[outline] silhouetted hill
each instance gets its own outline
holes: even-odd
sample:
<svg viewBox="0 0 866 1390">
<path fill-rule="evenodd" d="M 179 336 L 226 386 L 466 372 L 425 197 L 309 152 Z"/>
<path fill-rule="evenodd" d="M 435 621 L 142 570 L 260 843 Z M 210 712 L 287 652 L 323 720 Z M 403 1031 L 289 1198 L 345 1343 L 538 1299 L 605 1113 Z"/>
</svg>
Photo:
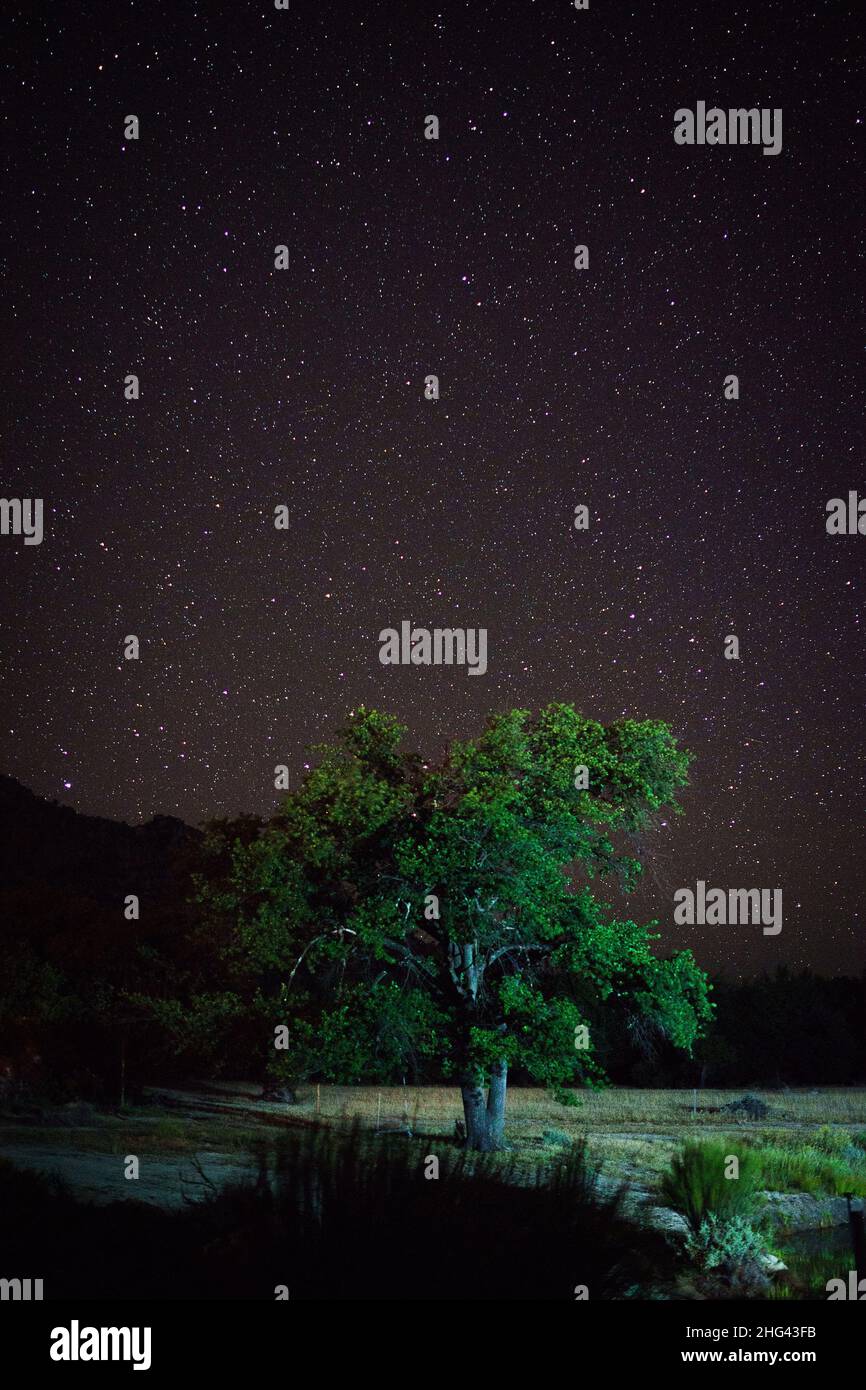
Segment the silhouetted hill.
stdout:
<svg viewBox="0 0 866 1390">
<path fill-rule="evenodd" d="M 14 778 L 0 775 L 0 883 L 5 891 L 32 888 L 55 890 L 99 903 L 116 905 L 125 894 L 134 893 L 153 899 L 165 897 L 171 890 L 181 863 L 201 839 L 201 832 L 174 817 L 158 816 L 139 826 L 83 814 L 35 795 Z"/>
</svg>

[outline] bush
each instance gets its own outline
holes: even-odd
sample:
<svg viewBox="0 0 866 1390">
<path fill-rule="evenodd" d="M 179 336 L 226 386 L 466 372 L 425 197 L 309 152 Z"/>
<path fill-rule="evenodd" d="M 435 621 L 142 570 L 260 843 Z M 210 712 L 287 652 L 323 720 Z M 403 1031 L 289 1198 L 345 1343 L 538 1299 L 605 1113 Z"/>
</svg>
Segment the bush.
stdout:
<svg viewBox="0 0 866 1390">
<path fill-rule="evenodd" d="M 841 1155 L 845 1149 L 851 1146 L 851 1137 L 844 1129 L 837 1129 L 825 1124 L 818 1129 L 811 1137 L 810 1142 L 811 1146 L 826 1154 L 833 1156 Z"/>
<path fill-rule="evenodd" d="M 727 1178 L 725 1172 L 731 1153 L 730 1145 L 717 1141 L 703 1143 L 687 1142 L 680 1154 L 674 1156 L 670 1170 L 662 1176 L 662 1194 L 666 1202 L 685 1217 L 693 1233 L 698 1234 L 702 1223 L 711 1213 L 721 1219 L 752 1216 L 757 1208 L 757 1194 L 761 1172 L 757 1154 L 747 1149 L 735 1156 L 739 1159 L 739 1177 Z"/>
<path fill-rule="evenodd" d="M 751 1094 L 748 1094 L 742 1098 L 719 1107 L 722 1113 L 744 1114 L 749 1120 L 754 1121 L 765 1118 L 769 1113 L 769 1107 L 763 1101 Z"/>
<path fill-rule="evenodd" d="M 561 1129 L 551 1128 L 544 1131 L 542 1138 L 544 1144 L 548 1146 L 569 1146 L 572 1142 L 572 1136 Z"/>
<path fill-rule="evenodd" d="M 704 1269 L 709 1270 L 727 1264 L 740 1269 L 748 1260 L 760 1260 L 766 1249 L 764 1238 L 759 1231 L 742 1216 L 735 1216 L 728 1219 L 722 1218 L 711 1212 L 701 1223 L 697 1233 L 692 1232 L 687 1239 L 686 1248 L 691 1258 Z"/>
</svg>

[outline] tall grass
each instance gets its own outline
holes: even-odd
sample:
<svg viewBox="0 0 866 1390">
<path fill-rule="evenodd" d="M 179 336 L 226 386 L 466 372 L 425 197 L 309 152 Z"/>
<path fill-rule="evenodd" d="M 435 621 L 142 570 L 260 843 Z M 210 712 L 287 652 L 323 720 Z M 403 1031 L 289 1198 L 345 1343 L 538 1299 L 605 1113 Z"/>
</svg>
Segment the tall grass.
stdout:
<svg viewBox="0 0 866 1390">
<path fill-rule="evenodd" d="M 701 1224 L 712 1215 L 725 1221 L 735 1217 L 752 1218 L 757 1212 L 761 1170 L 757 1157 L 753 1151 L 742 1149 L 739 1154 L 732 1154 L 731 1145 L 715 1141 L 686 1143 L 680 1153 L 673 1156 L 670 1169 L 662 1176 L 661 1190 L 664 1201 L 684 1216 L 695 1236 L 700 1232 Z M 733 1156 L 738 1161 L 738 1177 L 725 1176 L 731 1169 L 730 1160 Z"/>
<path fill-rule="evenodd" d="M 225 1229 L 210 1249 L 231 1251 L 233 1281 L 258 1282 L 263 1271 L 291 1288 L 293 1298 L 412 1300 L 449 1299 L 573 1299 L 575 1285 L 586 1285 L 594 1297 L 613 1297 L 654 1274 L 661 1247 L 655 1237 L 635 1231 L 619 1217 L 619 1199 L 600 1201 L 582 1143 L 535 1171 L 533 1183 L 518 1185 L 509 1164 L 442 1145 L 373 1139 L 357 1130 L 347 1136 L 309 1132 L 278 1145 L 269 1167 L 264 1163 L 254 1206 L 241 1188 L 226 1192 L 197 1214 L 209 1230 Z M 438 1176 L 429 1176 L 434 1158 L 439 1160 Z"/>
<path fill-rule="evenodd" d="M 621 1218 L 618 1199 L 600 1200 L 583 1144 L 574 1145 L 517 1186 L 507 1164 L 442 1145 L 310 1129 L 287 1136 L 261 1154 L 258 1181 L 228 1187 L 178 1212 L 161 1211 L 132 1202 L 96 1208 L 77 1202 L 57 1186 L 0 1163 L 0 1240 L 9 1268 L 38 1268 L 45 1278 L 46 1298 L 129 1298 L 274 1299 L 277 1286 L 287 1286 L 291 1300 L 574 1300 L 576 1285 L 586 1285 L 591 1298 L 616 1298 L 663 1277 L 671 1258 L 662 1236 L 633 1227 Z"/>
<path fill-rule="evenodd" d="M 807 1149 L 797 1152 L 781 1149 L 763 1151 L 760 1157 L 764 1185 L 771 1191 L 802 1192 L 817 1196 L 851 1194 L 866 1197 L 866 1173 L 854 1174 L 845 1163 Z"/>
<path fill-rule="evenodd" d="M 761 1186 L 767 1190 L 787 1192 L 802 1192 L 817 1196 L 830 1196 L 848 1193 L 859 1196 L 866 1196 L 866 1155 L 853 1146 L 846 1146 L 842 1152 L 828 1152 L 826 1147 L 818 1147 L 814 1141 L 806 1143 L 794 1136 L 784 1136 L 780 1141 L 764 1143 L 754 1149 L 761 1176 Z M 853 1157 L 847 1157 L 849 1147 Z"/>
</svg>

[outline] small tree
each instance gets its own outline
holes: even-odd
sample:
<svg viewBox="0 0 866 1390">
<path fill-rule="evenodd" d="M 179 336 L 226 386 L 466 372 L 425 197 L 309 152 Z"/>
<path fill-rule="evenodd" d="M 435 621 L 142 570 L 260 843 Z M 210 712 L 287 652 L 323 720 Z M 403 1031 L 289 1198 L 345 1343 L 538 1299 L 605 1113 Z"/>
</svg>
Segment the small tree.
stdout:
<svg viewBox="0 0 866 1390">
<path fill-rule="evenodd" d="M 219 883 L 202 878 L 202 901 L 232 918 L 234 946 L 264 970 L 282 972 L 279 1010 L 292 1025 L 288 1067 L 351 1080 L 375 1074 L 383 1059 L 440 1067 L 461 1086 L 468 1146 L 485 1151 L 503 1144 L 508 1071 L 515 1065 L 565 1098 L 566 1085 L 604 1081 L 580 1001 L 589 997 L 627 1006 L 680 1046 L 689 1048 L 710 1012 L 705 978 L 687 951 L 666 962 L 653 955 L 651 930 L 611 918 L 589 889 L 588 879 L 613 874 L 629 889 L 640 874 L 640 862 L 616 851 L 611 837 L 618 829 L 636 831 L 685 784 L 688 759 L 662 722 L 624 720 L 606 727 L 556 703 L 534 717 L 522 709 L 490 717 L 479 739 L 453 744 L 436 767 L 401 752 L 404 729 L 391 717 L 361 708 L 257 838 L 226 845 L 225 836 L 211 842 L 229 866 Z"/>
</svg>

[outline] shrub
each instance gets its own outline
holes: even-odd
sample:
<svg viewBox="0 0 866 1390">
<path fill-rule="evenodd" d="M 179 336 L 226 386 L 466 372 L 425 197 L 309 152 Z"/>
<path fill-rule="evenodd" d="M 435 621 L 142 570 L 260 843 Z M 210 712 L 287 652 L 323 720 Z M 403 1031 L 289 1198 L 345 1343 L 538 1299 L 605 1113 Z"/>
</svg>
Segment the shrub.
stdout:
<svg viewBox="0 0 866 1390">
<path fill-rule="evenodd" d="M 731 1155 L 730 1144 L 714 1141 L 705 1143 L 690 1142 L 673 1158 L 670 1170 L 663 1175 L 661 1191 L 665 1201 L 685 1217 L 692 1231 L 697 1234 L 703 1221 L 712 1213 L 721 1219 L 752 1216 L 757 1208 L 757 1193 L 761 1171 L 757 1154 L 747 1149 L 739 1153 L 739 1176 L 731 1179 L 725 1176 L 727 1162 Z"/>
<path fill-rule="evenodd" d="M 721 1112 L 744 1114 L 750 1120 L 754 1121 L 765 1118 L 769 1113 L 769 1107 L 760 1098 L 748 1094 L 742 1098 L 720 1107 Z"/>
<path fill-rule="evenodd" d="M 542 1136 L 543 1144 L 550 1146 L 566 1146 L 572 1144 L 572 1136 L 562 1130 L 555 1128 L 550 1128 L 545 1130 Z"/>
<path fill-rule="evenodd" d="M 741 1267 L 747 1260 L 758 1260 L 766 1251 L 765 1241 L 760 1232 L 741 1215 L 723 1219 L 711 1212 L 701 1223 L 698 1231 L 690 1233 L 686 1243 L 686 1248 L 691 1258 L 703 1268 L 709 1270 L 725 1264 Z"/>
<path fill-rule="evenodd" d="M 851 1146 L 851 1137 L 844 1129 L 837 1129 L 825 1124 L 820 1127 L 811 1137 L 810 1142 L 811 1146 L 831 1156 L 841 1155 L 845 1149 Z"/>
</svg>

